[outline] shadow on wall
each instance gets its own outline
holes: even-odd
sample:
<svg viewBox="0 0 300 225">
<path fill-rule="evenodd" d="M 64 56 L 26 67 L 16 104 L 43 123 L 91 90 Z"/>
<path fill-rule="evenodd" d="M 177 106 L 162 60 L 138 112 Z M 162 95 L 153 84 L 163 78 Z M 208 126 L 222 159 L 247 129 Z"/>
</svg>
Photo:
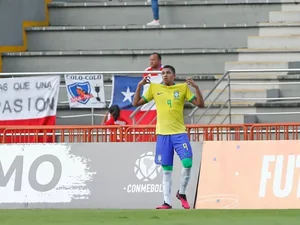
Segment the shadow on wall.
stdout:
<svg viewBox="0 0 300 225">
<path fill-rule="evenodd" d="M 0 72 L 2 72 L 2 59 L 1 54 L 4 52 L 19 52 L 26 51 L 27 47 L 27 42 L 25 29 L 26 27 L 39 26 L 49 26 L 49 15 L 47 6 L 52 0 L 25 0 L 2 0 L 0 3 L 0 29 L 1 33 L 0 38 Z"/>
</svg>

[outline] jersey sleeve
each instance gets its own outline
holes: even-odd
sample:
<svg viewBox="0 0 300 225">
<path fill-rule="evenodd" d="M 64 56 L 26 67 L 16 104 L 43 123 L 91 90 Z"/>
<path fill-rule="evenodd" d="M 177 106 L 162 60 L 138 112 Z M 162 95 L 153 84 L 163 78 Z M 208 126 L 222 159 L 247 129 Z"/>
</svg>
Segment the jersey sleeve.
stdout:
<svg viewBox="0 0 300 225">
<path fill-rule="evenodd" d="M 152 91 L 153 87 L 151 83 L 148 89 L 142 96 L 142 97 L 146 102 L 147 103 L 151 101 L 151 99 L 152 101 L 154 97 L 153 96 L 153 89 Z"/>
<path fill-rule="evenodd" d="M 196 97 L 192 92 L 188 86 L 186 86 L 186 91 L 185 98 L 188 102 L 192 102 Z"/>
</svg>

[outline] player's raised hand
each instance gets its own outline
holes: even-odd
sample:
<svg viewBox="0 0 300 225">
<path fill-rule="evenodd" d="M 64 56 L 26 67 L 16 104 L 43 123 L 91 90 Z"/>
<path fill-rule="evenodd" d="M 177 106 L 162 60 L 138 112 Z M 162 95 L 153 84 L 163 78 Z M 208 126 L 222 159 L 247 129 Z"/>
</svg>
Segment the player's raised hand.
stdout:
<svg viewBox="0 0 300 225">
<path fill-rule="evenodd" d="M 145 76 L 139 83 L 139 85 L 143 86 L 144 85 L 151 83 L 150 78 L 150 76 Z"/>
<path fill-rule="evenodd" d="M 196 82 L 191 78 L 187 78 L 186 81 L 187 84 L 195 88 L 196 87 L 198 86 Z"/>
</svg>

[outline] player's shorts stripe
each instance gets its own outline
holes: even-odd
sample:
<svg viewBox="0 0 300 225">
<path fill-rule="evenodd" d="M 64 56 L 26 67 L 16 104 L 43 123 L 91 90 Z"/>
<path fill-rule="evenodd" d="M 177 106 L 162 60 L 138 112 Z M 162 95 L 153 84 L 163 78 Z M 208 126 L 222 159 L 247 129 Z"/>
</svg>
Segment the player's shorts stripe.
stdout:
<svg viewBox="0 0 300 225">
<path fill-rule="evenodd" d="M 142 97 L 146 102 L 147 104 L 149 102 L 143 95 Z"/>
<path fill-rule="evenodd" d="M 191 102 L 197 97 L 194 95 L 187 101 Z"/>
</svg>

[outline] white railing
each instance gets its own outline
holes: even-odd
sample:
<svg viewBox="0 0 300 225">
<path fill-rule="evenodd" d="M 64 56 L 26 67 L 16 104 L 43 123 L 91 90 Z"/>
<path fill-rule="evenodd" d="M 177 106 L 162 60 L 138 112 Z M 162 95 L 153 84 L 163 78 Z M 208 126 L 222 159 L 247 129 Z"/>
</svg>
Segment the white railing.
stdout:
<svg viewBox="0 0 300 225">
<path fill-rule="evenodd" d="M 232 111 L 232 100 L 240 100 L 244 101 L 255 100 L 299 100 L 300 96 L 298 97 L 293 97 L 263 98 L 231 98 L 232 93 L 231 86 L 236 85 L 267 85 L 265 86 L 277 84 L 283 85 L 300 84 L 300 82 L 283 82 L 271 83 L 265 82 L 267 83 L 263 83 L 232 82 L 231 77 L 239 74 L 239 77 L 243 72 L 245 76 L 248 73 L 253 73 L 286 72 L 300 72 L 300 69 L 256 69 L 252 70 L 248 70 L 229 70 L 225 72 L 215 85 L 204 98 L 205 103 L 208 99 L 215 91 L 221 84 L 223 82 L 227 83 L 222 89 L 220 93 L 214 98 L 210 104 L 206 105 L 206 109 L 199 118 L 195 121 L 195 113 L 200 109 L 197 107 L 194 108 L 189 115 L 192 124 L 195 123 L 199 123 L 203 116 L 207 115 L 208 111 L 214 104 L 219 97 L 223 94 L 225 90 L 228 90 L 228 96 L 213 117 L 208 123 L 209 124 L 219 115 L 222 109 L 226 106 L 228 107 L 227 114 L 225 115 L 223 121 L 220 123 L 222 124 L 226 121 L 227 117 L 230 125 L 231 121 Z M 290 115 L 295 114 L 300 114 L 300 112 L 264 112 L 262 113 L 246 113 L 246 115 L 282 115 L 286 114 Z M 292 73 L 288 75 L 293 75 Z"/>
<path fill-rule="evenodd" d="M 195 113 L 200 109 L 196 106 L 189 115 L 190 120 L 191 118 L 191 123 L 198 123 L 208 112 L 214 105 L 217 99 L 227 90 L 228 92 L 228 96 L 217 112 L 210 120 L 208 123 L 209 124 L 220 114 L 221 110 L 227 107 L 227 113 L 223 120 L 221 123 L 222 124 L 226 121 L 227 117 L 230 125 L 231 123 L 232 110 L 232 100 L 240 100 L 244 101 L 255 100 L 296 100 L 300 99 L 300 97 L 264 98 L 232 98 L 231 86 L 236 85 L 273 85 L 277 83 L 260 82 L 255 83 L 243 82 L 231 82 L 231 76 L 234 76 L 238 73 L 244 73 L 245 75 L 248 73 L 259 73 L 282 72 L 300 72 L 300 69 L 260 69 L 258 70 L 230 70 L 225 72 L 215 85 L 204 98 L 204 101 L 207 103 L 208 98 L 213 94 L 218 87 L 220 87 L 221 83 L 225 82 L 227 84 L 221 88 L 221 92 L 208 104 L 206 104 L 206 109 L 199 118 L 195 121 Z M 84 74 L 101 74 L 105 77 L 111 77 L 114 75 L 140 75 L 142 80 L 142 74 L 146 73 L 151 74 L 160 74 L 162 71 L 81 71 L 75 71 L 73 72 L 27 72 L 5 73 L 0 73 L 0 76 L 5 77 L 35 76 L 41 76 L 58 75 L 63 76 L 69 74 L 75 75 Z M 68 115 L 64 116 L 58 116 L 58 118 L 70 118 L 87 117 L 91 117 L 91 122 L 94 126 L 94 117 L 103 117 L 105 114 L 95 114 L 93 108 L 91 108 L 91 113 L 87 114 Z M 246 113 L 249 114 L 253 114 L 257 115 L 262 114 L 267 115 L 278 114 L 282 115 L 287 114 L 300 114 L 300 112 L 267 112 L 263 113 Z M 134 124 L 138 124 L 143 118 L 141 118 L 137 121 L 135 121 L 134 116 L 141 109 L 141 105 L 132 113 L 130 117 L 132 118 Z M 300 84 L 300 82 L 281 82 L 277 84 L 283 85 Z M 154 105 L 153 104 L 145 113 L 143 116 L 144 118 Z M 68 101 L 60 101 L 59 104 L 64 104 L 68 103 Z M 111 87 L 111 84 L 105 84 L 104 87 Z M 60 88 L 65 88 L 65 85 L 60 85 Z M 109 104 L 111 100 L 107 100 L 106 103 Z"/>
</svg>

